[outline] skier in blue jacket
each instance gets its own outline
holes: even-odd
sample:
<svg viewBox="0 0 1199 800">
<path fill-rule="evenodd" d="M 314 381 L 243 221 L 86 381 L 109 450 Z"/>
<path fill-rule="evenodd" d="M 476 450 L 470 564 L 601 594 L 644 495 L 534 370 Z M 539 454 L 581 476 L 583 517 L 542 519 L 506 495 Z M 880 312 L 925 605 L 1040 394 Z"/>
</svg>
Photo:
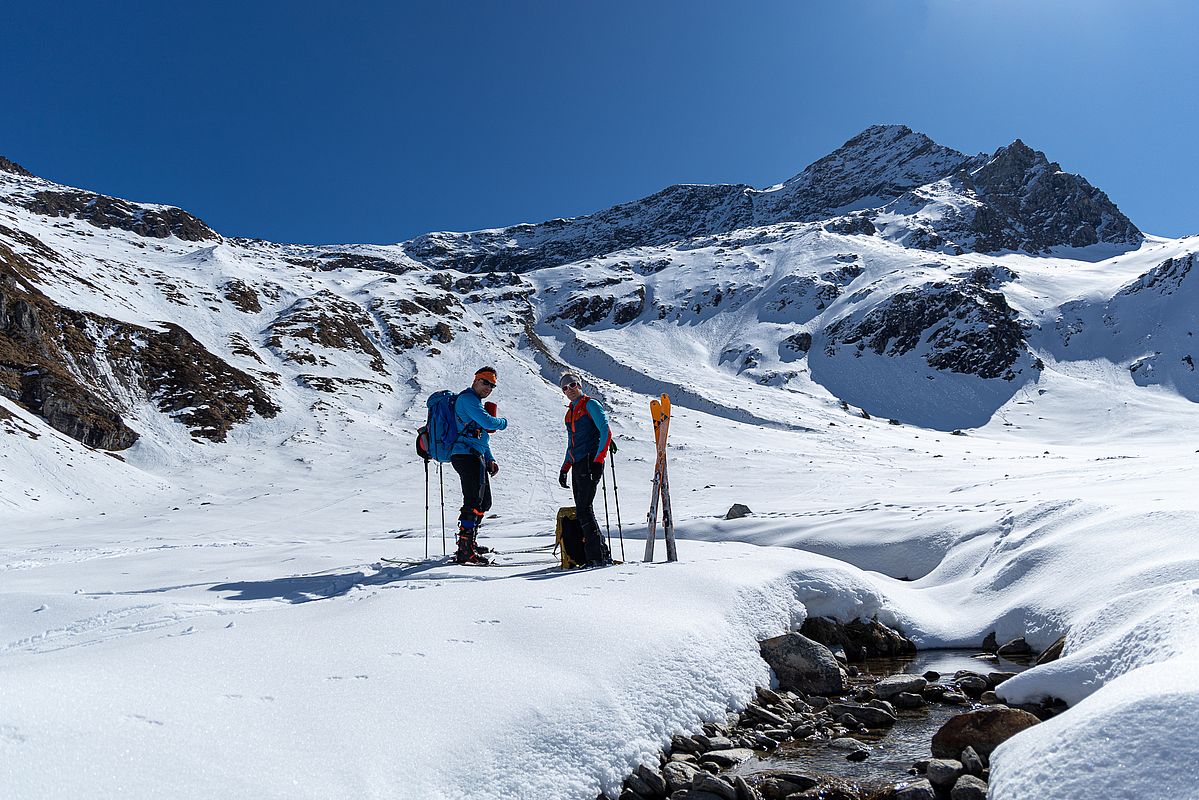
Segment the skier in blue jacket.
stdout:
<svg viewBox="0 0 1199 800">
<path fill-rule="evenodd" d="M 605 458 L 610 448 L 614 450 L 606 415 L 600 403 L 584 394 L 579 377 L 569 371 L 560 378 L 560 386 L 570 403 L 565 418 L 568 440 L 564 462 L 560 471 L 559 484 L 565 489 L 569 473 L 575 502 L 576 517 L 583 534 L 586 561 L 585 566 L 600 566 L 612 563 L 609 549 L 602 536 L 592 505 L 605 468 Z"/>
<path fill-rule="evenodd" d="M 451 464 L 460 477 L 463 499 L 460 511 L 455 561 L 459 564 L 485 565 L 489 563 L 483 554 L 490 550 L 477 544 L 478 529 L 486 513 L 492 505 L 490 478 L 498 473 L 499 465 L 493 456 L 489 442 L 489 433 L 506 429 L 508 423 L 506 419 L 497 417 L 484 406 L 484 401 L 497 387 L 497 373 L 493 367 L 485 366 L 476 371 L 472 385 L 458 394 L 454 407 L 459 434 L 451 453 Z M 492 410 L 495 404 L 488 403 Z"/>
</svg>

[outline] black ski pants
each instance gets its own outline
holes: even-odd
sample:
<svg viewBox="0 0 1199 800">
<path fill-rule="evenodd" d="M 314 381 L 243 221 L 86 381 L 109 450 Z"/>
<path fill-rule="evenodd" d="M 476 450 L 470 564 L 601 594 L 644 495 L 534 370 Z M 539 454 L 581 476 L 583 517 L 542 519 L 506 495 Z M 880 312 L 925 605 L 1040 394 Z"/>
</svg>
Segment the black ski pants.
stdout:
<svg viewBox="0 0 1199 800">
<path fill-rule="evenodd" d="M 604 471 L 604 464 L 591 461 L 573 463 L 571 470 L 571 480 L 577 519 L 583 534 L 585 555 L 588 562 L 599 563 L 607 561 L 610 557 L 600 531 L 599 525 L 593 509 L 593 502 Z"/>
<path fill-rule="evenodd" d="M 492 500 L 489 476 L 487 472 L 484 457 L 480 454 L 462 454 L 452 456 L 451 464 L 460 477 L 463 499 L 463 503 L 460 510 L 459 521 L 468 523 L 465 527 L 473 529 L 477 527 L 485 512 L 491 508 Z"/>
</svg>

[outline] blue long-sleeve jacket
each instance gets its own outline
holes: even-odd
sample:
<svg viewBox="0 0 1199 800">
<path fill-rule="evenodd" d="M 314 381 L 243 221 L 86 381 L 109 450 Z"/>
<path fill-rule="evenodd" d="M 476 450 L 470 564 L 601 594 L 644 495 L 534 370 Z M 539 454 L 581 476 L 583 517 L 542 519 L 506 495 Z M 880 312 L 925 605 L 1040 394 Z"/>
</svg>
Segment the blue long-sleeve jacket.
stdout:
<svg viewBox="0 0 1199 800">
<path fill-rule="evenodd" d="M 584 395 L 570 405 L 566 413 L 565 422 L 568 434 L 568 441 L 563 469 L 569 468 L 573 463 L 587 461 L 604 462 L 611 439 L 611 435 L 605 412 L 599 402 Z"/>
<path fill-rule="evenodd" d="M 452 450 L 451 455 L 481 454 L 487 462 L 495 461 L 490 448 L 488 431 L 505 430 L 508 424 L 507 418 L 497 418 L 487 413 L 483 406 L 481 398 L 470 387 L 459 393 L 455 402 L 455 414 L 459 432 L 459 436 Z"/>
</svg>

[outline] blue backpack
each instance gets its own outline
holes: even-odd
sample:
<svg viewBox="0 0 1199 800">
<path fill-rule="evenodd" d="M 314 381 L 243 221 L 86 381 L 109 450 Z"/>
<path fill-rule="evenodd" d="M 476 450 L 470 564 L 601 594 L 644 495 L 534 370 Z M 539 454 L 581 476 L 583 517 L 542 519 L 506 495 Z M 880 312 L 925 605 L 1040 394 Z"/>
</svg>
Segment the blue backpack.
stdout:
<svg viewBox="0 0 1199 800">
<path fill-rule="evenodd" d="M 430 395 L 427 401 L 428 413 L 426 425 L 418 429 L 416 447 L 418 455 L 426 461 L 433 460 L 444 463 L 450 462 L 453 448 L 460 436 L 455 411 L 456 393 L 443 389 Z"/>
</svg>

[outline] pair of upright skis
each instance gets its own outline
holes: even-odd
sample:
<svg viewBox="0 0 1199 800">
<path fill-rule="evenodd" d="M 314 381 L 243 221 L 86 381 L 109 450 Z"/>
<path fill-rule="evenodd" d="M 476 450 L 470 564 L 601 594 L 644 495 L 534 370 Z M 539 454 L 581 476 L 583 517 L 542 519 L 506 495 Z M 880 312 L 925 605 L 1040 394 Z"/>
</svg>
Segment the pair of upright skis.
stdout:
<svg viewBox="0 0 1199 800">
<path fill-rule="evenodd" d="M 659 507 L 661 503 L 662 525 L 666 546 L 668 563 L 677 561 L 673 520 L 669 492 L 666 451 L 667 439 L 671 414 L 671 405 L 668 395 L 662 394 L 660 400 L 656 399 L 650 402 L 650 409 L 653 422 L 657 452 L 649 512 L 647 516 L 647 535 L 644 562 L 653 562 Z"/>
</svg>

